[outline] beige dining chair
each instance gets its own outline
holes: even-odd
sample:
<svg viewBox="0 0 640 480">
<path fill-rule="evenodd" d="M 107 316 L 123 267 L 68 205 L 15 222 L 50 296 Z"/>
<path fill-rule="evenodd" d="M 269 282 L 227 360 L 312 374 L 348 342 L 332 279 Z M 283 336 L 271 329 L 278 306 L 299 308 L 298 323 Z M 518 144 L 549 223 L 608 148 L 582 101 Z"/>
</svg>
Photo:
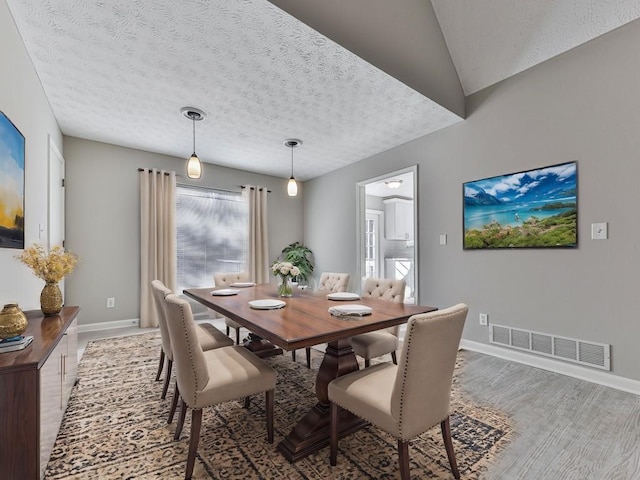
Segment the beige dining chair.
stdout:
<svg viewBox="0 0 640 480">
<path fill-rule="evenodd" d="M 331 293 L 340 292 L 345 292 L 348 287 L 350 275 L 346 273 L 323 272 L 320 277 L 317 290 L 319 292 Z M 311 350 L 308 346 L 306 349 L 306 362 L 307 368 L 311 369 Z M 294 362 L 296 359 L 296 351 L 292 349 L 292 358 Z"/>
<path fill-rule="evenodd" d="M 265 403 L 267 438 L 268 443 L 273 443 L 274 431 L 273 425 L 274 395 L 276 380 L 276 372 L 246 348 L 236 345 L 205 351 L 200 347 L 190 304 L 172 293 L 165 297 L 165 313 L 176 366 L 177 384 L 181 399 L 180 415 L 174 438 L 179 439 L 184 423 L 187 407 L 191 409 L 191 429 L 187 462 L 185 472 L 185 479 L 190 479 L 192 475 L 199 441 L 203 408 L 216 405 L 224 402 L 265 392 Z"/>
<path fill-rule="evenodd" d="M 225 287 L 237 282 L 249 282 L 249 274 L 246 272 L 220 272 L 214 274 L 214 283 L 216 287 Z M 235 329 L 236 344 L 240 344 L 240 330 L 242 326 L 236 322 L 228 318 L 224 317 L 227 337 L 230 333 L 230 328 Z"/>
<path fill-rule="evenodd" d="M 390 328 L 358 335 L 352 337 L 351 342 L 354 352 L 365 360 L 365 367 L 369 367 L 371 359 L 390 353 L 394 364 L 397 364 L 396 350 L 398 349 L 398 344 L 399 326 L 395 326 Z M 366 278 L 361 295 L 363 297 L 374 298 L 399 303 L 403 303 L 406 284 L 405 280 L 399 280 L 376 278 Z"/>
<path fill-rule="evenodd" d="M 328 389 L 330 404 L 330 465 L 335 466 L 337 462 L 339 408 L 343 408 L 392 435 L 397 439 L 401 480 L 410 480 L 409 457 L 409 441 L 439 423 L 451 469 L 455 478 L 460 478 L 452 443 L 449 416 L 452 378 L 459 344 L 468 310 L 467 304 L 459 304 L 443 310 L 412 316 L 409 320 L 403 344 L 399 365 L 385 363 L 344 375 L 330 382 Z"/>
<path fill-rule="evenodd" d="M 161 351 L 160 364 L 156 381 L 158 381 L 165 357 L 167 361 L 167 366 L 161 399 L 165 400 L 172 373 L 173 357 L 174 359 L 168 328 L 164 305 L 164 300 L 167 295 L 173 293 L 160 280 L 153 280 L 151 283 L 154 302 L 156 309 L 161 337 Z M 233 341 L 218 330 L 213 325 L 206 323 L 197 324 L 195 330 L 198 341 L 201 347 L 205 351 L 227 346 L 233 345 Z M 174 395 L 170 411 L 168 423 L 172 422 L 176 407 L 178 398 L 177 390 Z"/>
</svg>

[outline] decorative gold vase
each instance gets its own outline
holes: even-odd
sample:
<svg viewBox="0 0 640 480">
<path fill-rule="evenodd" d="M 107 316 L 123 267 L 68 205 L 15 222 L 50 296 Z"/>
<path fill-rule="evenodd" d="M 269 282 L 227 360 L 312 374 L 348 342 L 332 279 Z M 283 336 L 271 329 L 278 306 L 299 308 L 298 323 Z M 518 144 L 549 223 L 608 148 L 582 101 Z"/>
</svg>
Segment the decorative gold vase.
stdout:
<svg viewBox="0 0 640 480">
<path fill-rule="evenodd" d="M 61 310 L 63 301 L 61 292 L 58 286 L 57 282 L 47 282 L 40 295 L 41 310 L 45 316 L 57 315 Z"/>
<path fill-rule="evenodd" d="M 277 294 L 281 297 L 291 297 L 293 294 L 293 288 L 290 282 L 289 277 L 285 276 L 281 276 L 282 281 L 277 287 Z"/>
<path fill-rule="evenodd" d="M 0 314 L 0 339 L 4 339 L 14 337 L 22 334 L 27 329 L 27 319 L 25 315 L 19 307 L 18 304 L 5 304 Z"/>
</svg>

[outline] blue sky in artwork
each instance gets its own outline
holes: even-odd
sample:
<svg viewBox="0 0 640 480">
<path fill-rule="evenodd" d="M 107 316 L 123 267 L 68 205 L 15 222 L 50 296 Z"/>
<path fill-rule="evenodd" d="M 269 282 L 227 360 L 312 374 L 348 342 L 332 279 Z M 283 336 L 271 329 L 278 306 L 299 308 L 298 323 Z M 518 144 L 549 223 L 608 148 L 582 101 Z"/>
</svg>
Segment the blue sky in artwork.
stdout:
<svg viewBox="0 0 640 480">
<path fill-rule="evenodd" d="M 24 138 L 12 124 L 4 114 L 0 114 L 0 163 L 3 163 L 11 159 L 17 165 L 20 170 L 24 171 Z"/>
<path fill-rule="evenodd" d="M 475 198 L 480 205 L 490 203 L 487 199 L 495 198 L 495 203 L 501 203 L 518 202 L 567 198 L 575 197 L 576 179 L 576 162 L 563 164 L 509 175 L 494 177 L 465 184 L 465 190 L 464 194 L 467 204 L 472 203 Z M 483 194 L 485 199 L 480 200 Z"/>
</svg>

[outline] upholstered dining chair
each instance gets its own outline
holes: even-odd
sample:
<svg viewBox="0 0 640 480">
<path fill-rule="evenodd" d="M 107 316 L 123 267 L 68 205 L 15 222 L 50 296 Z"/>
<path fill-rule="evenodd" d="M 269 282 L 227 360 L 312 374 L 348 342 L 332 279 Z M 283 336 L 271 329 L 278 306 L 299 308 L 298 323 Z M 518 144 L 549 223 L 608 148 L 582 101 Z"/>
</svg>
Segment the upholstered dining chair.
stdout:
<svg viewBox="0 0 640 480">
<path fill-rule="evenodd" d="M 399 365 L 385 363 L 338 377 L 328 385 L 328 395 L 330 402 L 330 463 L 334 466 L 337 462 L 339 408 L 345 409 L 392 435 L 397 439 L 401 480 L 410 480 L 409 457 L 409 441 L 439 423 L 452 473 L 456 479 L 460 478 L 452 443 L 449 418 L 451 386 L 458 348 L 468 310 L 467 304 L 459 304 L 443 310 L 412 316 L 409 320 L 403 344 Z"/>
<path fill-rule="evenodd" d="M 190 304 L 172 293 L 165 297 L 165 309 L 168 327 L 176 365 L 177 384 L 181 399 L 181 408 L 179 420 L 174 439 L 179 439 L 185 419 L 187 406 L 192 410 L 189 449 L 184 479 L 190 479 L 192 475 L 198 446 L 202 419 L 202 411 L 205 407 L 212 406 L 235 399 L 265 392 L 265 403 L 267 438 L 268 443 L 273 443 L 274 430 L 273 426 L 274 394 L 276 382 L 276 372 L 246 348 L 236 345 L 224 347 L 204 352 L 199 344 Z"/>
<path fill-rule="evenodd" d="M 249 274 L 246 272 L 220 272 L 214 274 L 214 283 L 216 287 L 224 287 L 236 282 L 249 282 Z M 226 328 L 226 334 L 229 336 L 231 328 L 235 329 L 236 344 L 240 344 L 240 330 L 242 326 L 236 322 L 230 319 L 225 317 L 224 320 Z"/>
<path fill-rule="evenodd" d="M 158 318 L 159 328 L 161 336 L 161 343 L 160 363 L 156 380 L 158 382 L 165 356 L 167 361 L 167 366 L 161 399 L 165 400 L 171 377 L 173 361 L 173 355 L 171 342 L 169 334 L 164 305 L 164 300 L 167 295 L 173 293 L 160 280 L 153 280 L 151 283 L 153 296 Z M 195 330 L 198 341 L 201 347 L 205 351 L 227 346 L 233 345 L 233 341 L 218 330 L 211 324 L 204 323 L 202 324 L 197 324 Z M 169 417 L 168 423 L 172 422 L 176 407 L 179 393 L 175 391 Z"/>
<path fill-rule="evenodd" d="M 365 367 L 369 367 L 371 359 L 390 353 L 394 364 L 397 364 L 396 350 L 398 349 L 398 344 L 399 326 L 395 326 L 390 328 L 358 335 L 352 337 L 351 342 L 354 352 L 365 360 Z M 393 302 L 402 303 L 404 298 L 406 283 L 404 280 L 399 280 L 375 278 L 366 278 L 361 295 L 363 297 L 376 298 Z"/>
<path fill-rule="evenodd" d="M 323 272 L 320 277 L 317 290 L 315 291 L 328 293 L 345 292 L 348 287 L 350 275 L 346 273 Z M 306 362 L 307 368 L 311 369 L 311 348 L 307 347 L 305 350 L 306 356 Z M 292 358 L 294 362 L 296 359 L 296 351 L 292 349 Z"/>
</svg>

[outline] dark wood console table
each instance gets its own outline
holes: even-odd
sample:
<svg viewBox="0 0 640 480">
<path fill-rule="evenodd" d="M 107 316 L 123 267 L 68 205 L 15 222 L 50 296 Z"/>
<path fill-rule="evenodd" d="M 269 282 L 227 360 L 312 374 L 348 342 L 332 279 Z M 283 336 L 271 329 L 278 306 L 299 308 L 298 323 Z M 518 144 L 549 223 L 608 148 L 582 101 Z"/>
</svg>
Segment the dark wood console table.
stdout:
<svg viewBox="0 0 640 480">
<path fill-rule="evenodd" d="M 0 354 L 0 477 L 9 480 L 39 480 L 43 476 L 67 403 L 71 389 L 76 380 L 77 370 L 77 317 L 79 306 L 63 307 L 60 315 L 44 317 L 40 311 L 27 311 L 28 326 L 24 335 L 33 335 L 34 339 L 31 345 L 22 350 Z"/>
</svg>

